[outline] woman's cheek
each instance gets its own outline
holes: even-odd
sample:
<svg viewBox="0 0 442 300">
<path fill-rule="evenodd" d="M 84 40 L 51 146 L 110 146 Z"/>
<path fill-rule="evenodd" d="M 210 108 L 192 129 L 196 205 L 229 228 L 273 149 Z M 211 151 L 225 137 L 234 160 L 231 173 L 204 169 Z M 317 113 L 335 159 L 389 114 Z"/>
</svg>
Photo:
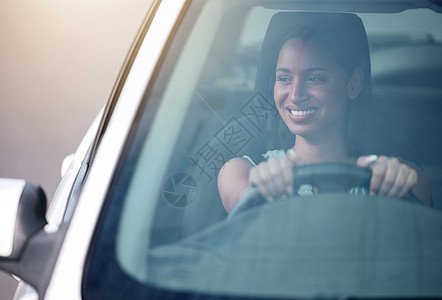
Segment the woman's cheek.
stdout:
<svg viewBox="0 0 442 300">
<path fill-rule="evenodd" d="M 286 88 L 279 86 L 275 85 L 274 92 L 273 94 L 275 103 L 277 107 L 281 107 L 280 106 L 283 102 L 286 97 L 287 93 L 287 88 Z"/>
</svg>

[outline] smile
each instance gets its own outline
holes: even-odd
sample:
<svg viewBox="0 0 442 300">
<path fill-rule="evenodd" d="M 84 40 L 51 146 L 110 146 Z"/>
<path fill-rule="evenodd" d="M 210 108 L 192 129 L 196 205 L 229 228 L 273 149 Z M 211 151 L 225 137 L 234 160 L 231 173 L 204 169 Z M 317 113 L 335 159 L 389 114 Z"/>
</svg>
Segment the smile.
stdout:
<svg viewBox="0 0 442 300">
<path fill-rule="evenodd" d="M 311 109 L 307 110 L 290 110 L 290 113 L 295 116 L 302 116 L 311 115 L 315 113 L 318 109 Z"/>
</svg>

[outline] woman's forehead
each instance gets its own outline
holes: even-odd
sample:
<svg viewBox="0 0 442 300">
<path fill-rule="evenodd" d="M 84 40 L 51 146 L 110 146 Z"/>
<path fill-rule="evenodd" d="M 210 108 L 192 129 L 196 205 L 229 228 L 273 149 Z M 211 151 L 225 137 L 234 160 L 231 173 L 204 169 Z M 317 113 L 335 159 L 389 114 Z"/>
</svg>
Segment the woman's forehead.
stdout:
<svg viewBox="0 0 442 300">
<path fill-rule="evenodd" d="M 339 66 L 335 58 L 318 42 L 314 40 L 304 40 L 295 38 L 291 38 L 285 42 L 280 51 L 277 63 L 277 68 L 299 69 L 312 68 L 327 68 L 325 69 L 335 68 Z"/>
</svg>

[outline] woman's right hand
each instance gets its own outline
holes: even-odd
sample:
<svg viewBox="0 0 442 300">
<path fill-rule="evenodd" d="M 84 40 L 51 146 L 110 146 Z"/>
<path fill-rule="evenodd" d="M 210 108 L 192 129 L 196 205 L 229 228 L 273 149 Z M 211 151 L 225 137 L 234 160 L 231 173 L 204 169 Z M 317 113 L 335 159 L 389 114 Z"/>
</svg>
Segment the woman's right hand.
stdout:
<svg viewBox="0 0 442 300">
<path fill-rule="evenodd" d="M 249 182 L 252 186 L 256 186 L 260 192 L 268 201 L 272 202 L 276 199 L 281 198 L 285 198 L 294 194 L 293 187 L 293 172 L 292 170 L 293 166 L 301 164 L 301 160 L 291 148 L 284 157 L 278 158 L 273 157 L 266 161 L 260 163 L 255 167 L 251 168 L 249 172 Z"/>
</svg>

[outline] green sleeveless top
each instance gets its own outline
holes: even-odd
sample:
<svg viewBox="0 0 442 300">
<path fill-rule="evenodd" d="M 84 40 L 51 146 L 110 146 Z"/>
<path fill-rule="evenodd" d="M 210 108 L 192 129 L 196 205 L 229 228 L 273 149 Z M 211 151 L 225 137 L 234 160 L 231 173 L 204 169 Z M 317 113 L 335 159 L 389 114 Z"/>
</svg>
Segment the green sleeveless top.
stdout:
<svg viewBox="0 0 442 300">
<path fill-rule="evenodd" d="M 261 156 L 265 159 L 268 160 L 273 157 L 278 158 L 285 157 L 287 152 L 281 149 L 279 150 L 270 150 Z M 309 184 L 302 184 L 298 189 L 297 194 L 300 196 L 306 196 L 313 195 L 313 186 Z M 348 193 L 353 194 L 367 195 L 369 193 L 368 192 L 365 188 L 361 187 L 354 187 L 349 190 Z M 244 154 L 243 158 L 247 159 L 247 160 L 255 166 L 256 166 L 255 162 L 248 156 Z"/>
</svg>

